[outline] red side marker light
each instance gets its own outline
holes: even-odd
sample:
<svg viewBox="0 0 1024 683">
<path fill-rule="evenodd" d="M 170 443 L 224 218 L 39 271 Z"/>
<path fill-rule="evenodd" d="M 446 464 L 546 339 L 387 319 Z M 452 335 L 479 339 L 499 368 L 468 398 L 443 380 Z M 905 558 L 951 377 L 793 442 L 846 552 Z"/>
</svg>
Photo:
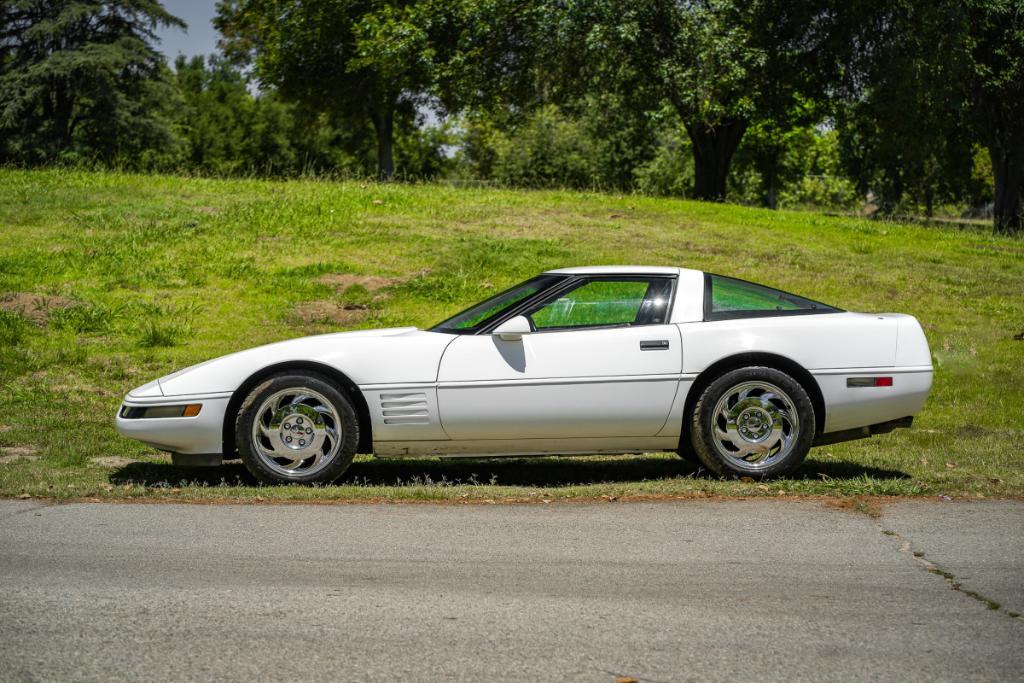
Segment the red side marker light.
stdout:
<svg viewBox="0 0 1024 683">
<path fill-rule="evenodd" d="M 851 377 L 847 379 L 847 387 L 851 388 L 866 387 L 889 387 L 893 386 L 893 378 L 889 376 L 887 377 Z"/>
</svg>

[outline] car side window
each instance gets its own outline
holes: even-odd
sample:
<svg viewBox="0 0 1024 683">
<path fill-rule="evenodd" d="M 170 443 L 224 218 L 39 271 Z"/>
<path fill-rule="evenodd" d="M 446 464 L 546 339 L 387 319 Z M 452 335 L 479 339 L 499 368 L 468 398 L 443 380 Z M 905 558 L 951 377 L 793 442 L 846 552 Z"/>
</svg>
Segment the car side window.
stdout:
<svg viewBox="0 0 1024 683">
<path fill-rule="evenodd" d="M 760 285 L 732 278 L 708 274 L 706 278 L 707 299 L 705 317 L 709 320 L 807 313 L 837 312 L 839 309 L 802 297 Z"/>
<path fill-rule="evenodd" d="M 559 294 L 557 298 L 542 304 L 527 316 L 537 331 L 628 325 L 657 324 L 665 322 L 671 293 L 672 281 L 667 278 L 624 277 L 585 280 L 571 290 Z"/>
</svg>

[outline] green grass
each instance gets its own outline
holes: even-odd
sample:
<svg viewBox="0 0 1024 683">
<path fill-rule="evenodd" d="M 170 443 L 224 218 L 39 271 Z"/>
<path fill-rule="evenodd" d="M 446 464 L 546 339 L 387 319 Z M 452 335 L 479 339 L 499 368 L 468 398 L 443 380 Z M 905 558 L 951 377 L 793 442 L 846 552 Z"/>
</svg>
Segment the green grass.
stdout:
<svg viewBox="0 0 1024 683">
<path fill-rule="evenodd" d="M 630 196 L 307 181 L 273 182 L 50 171 L 0 170 L 0 391 L 0 495 L 63 498 L 287 499 L 302 500 L 543 500 L 721 495 L 948 495 L 957 497 L 1024 496 L 1024 343 L 1013 338 L 1024 330 L 1024 242 L 982 232 Z M 545 268 L 602 262 L 683 265 L 748 279 L 851 310 L 908 312 L 920 318 L 930 341 L 937 373 L 934 389 L 914 428 L 867 440 L 815 449 L 795 478 L 763 484 L 707 478 L 671 454 L 559 459 L 468 461 L 358 459 L 339 485 L 322 487 L 256 487 L 237 463 L 210 471 L 173 469 L 165 456 L 116 435 L 111 422 L 123 394 L 132 387 L 192 363 L 266 342 L 340 329 L 431 324 Z"/>
</svg>

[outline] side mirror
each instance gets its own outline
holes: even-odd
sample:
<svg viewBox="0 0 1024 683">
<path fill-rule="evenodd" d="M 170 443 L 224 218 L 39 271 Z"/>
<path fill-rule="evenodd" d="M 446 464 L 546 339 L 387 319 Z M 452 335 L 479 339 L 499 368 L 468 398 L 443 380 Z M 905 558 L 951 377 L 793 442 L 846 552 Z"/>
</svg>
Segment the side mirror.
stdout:
<svg viewBox="0 0 1024 683">
<path fill-rule="evenodd" d="M 516 316 L 503 323 L 493 330 L 492 335 L 496 336 L 505 341 L 516 341 L 521 340 L 523 335 L 531 333 L 532 329 L 529 320 L 523 316 Z"/>
</svg>

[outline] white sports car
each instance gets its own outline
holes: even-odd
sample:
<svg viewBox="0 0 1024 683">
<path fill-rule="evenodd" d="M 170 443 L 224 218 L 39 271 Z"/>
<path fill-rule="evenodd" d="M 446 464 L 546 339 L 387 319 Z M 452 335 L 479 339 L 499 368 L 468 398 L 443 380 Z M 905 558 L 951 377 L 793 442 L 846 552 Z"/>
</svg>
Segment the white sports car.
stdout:
<svg viewBox="0 0 1024 683">
<path fill-rule="evenodd" d="M 925 401 L 933 380 L 929 347 L 918 321 L 909 315 L 854 313 L 750 282 L 680 267 L 576 267 L 549 271 L 498 294 L 428 329 L 400 328 L 337 333 L 285 341 L 235 353 L 176 372 L 130 391 L 115 420 L 120 433 L 171 453 L 175 465 L 213 465 L 238 454 L 255 477 L 264 482 L 330 482 L 342 474 L 359 451 L 383 457 L 541 455 L 676 451 L 722 476 L 770 477 L 792 472 L 815 445 L 865 437 L 908 426 Z"/>
</svg>

